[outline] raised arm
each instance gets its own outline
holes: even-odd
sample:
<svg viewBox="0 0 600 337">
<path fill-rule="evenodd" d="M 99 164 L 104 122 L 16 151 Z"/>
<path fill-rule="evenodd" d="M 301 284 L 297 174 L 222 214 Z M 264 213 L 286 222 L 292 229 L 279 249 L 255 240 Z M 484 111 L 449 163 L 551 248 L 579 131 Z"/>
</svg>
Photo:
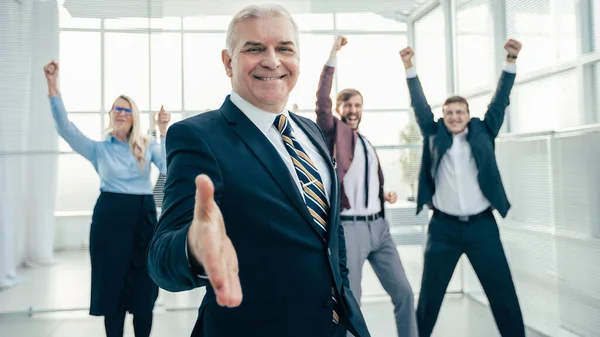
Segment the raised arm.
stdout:
<svg viewBox="0 0 600 337">
<path fill-rule="evenodd" d="M 90 161 L 96 167 L 96 142 L 86 136 L 69 120 L 67 114 L 57 83 L 59 68 L 59 64 L 54 60 L 44 67 L 44 73 L 47 79 L 48 93 L 52 113 L 55 123 L 55 127 L 58 133 L 71 147 L 75 151 Z"/>
<path fill-rule="evenodd" d="M 331 92 L 334 73 L 337 60 L 337 53 L 347 42 L 346 38 L 342 36 L 337 36 L 332 47 L 329 59 L 323 69 L 319 82 L 317 94 L 316 112 L 317 114 L 317 124 L 323 131 L 327 139 L 328 143 L 333 136 L 335 126 L 333 112 L 333 104 L 330 96 Z"/>
<path fill-rule="evenodd" d="M 405 68 L 411 101 L 411 105 L 413 108 L 417 122 L 421 130 L 422 135 L 425 136 L 435 132 L 436 125 L 434 120 L 434 116 L 424 94 L 424 92 L 414 66 L 413 67 L 412 59 L 414 55 L 414 52 L 411 47 L 407 47 L 400 52 L 400 55 Z"/>
<path fill-rule="evenodd" d="M 167 165 L 166 164 L 166 137 L 167 127 L 170 121 L 171 115 L 164 110 L 164 106 L 162 106 L 156 118 L 153 113 L 151 126 L 152 130 L 156 119 L 156 124 L 158 124 L 159 131 L 160 137 L 160 144 L 153 141 L 151 149 L 152 151 L 152 160 L 162 174 L 166 174 Z"/>
<path fill-rule="evenodd" d="M 506 43 L 504 47 L 508 53 L 502 74 L 499 81 L 494 97 L 492 99 L 484 118 L 484 122 L 493 138 L 497 137 L 505 118 L 505 111 L 510 103 L 509 97 L 516 77 L 516 59 L 522 47 L 521 43 L 515 40 L 509 39 Z"/>
</svg>

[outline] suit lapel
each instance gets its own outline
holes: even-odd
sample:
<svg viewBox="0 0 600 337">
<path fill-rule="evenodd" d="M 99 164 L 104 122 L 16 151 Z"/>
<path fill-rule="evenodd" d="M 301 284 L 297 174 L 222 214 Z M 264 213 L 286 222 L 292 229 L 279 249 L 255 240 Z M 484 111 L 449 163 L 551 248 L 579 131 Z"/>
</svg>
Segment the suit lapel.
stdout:
<svg viewBox="0 0 600 337">
<path fill-rule="evenodd" d="M 312 226 L 313 220 L 302 197 L 294 180 L 290 175 L 288 168 L 282 160 L 280 155 L 268 139 L 230 100 L 228 95 L 220 110 L 229 123 L 233 130 L 237 135 L 246 145 L 250 149 L 302 215 Z"/>
<path fill-rule="evenodd" d="M 431 137 L 434 139 L 430 139 L 431 148 L 430 149 L 432 155 L 433 173 L 435 175 L 442 158 L 444 155 L 452 145 L 452 137 L 449 132 L 446 128 L 441 118 L 439 122 L 441 124 L 436 133 Z"/>
<path fill-rule="evenodd" d="M 289 114 L 293 120 L 304 132 L 318 151 L 321 156 L 325 159 L 331 179 L 331 186 L 329 195 L 330 197 L 330 205 L 328 233 L 330 228 L 336 228 L 333 226 L 337 219 L 334 215 L 338 213 L 340 205 L 339 204 L 338 188 L 339 184 L 336 169 L 332 160 L 331 155 L 327 149 L 327 146 L 322 135 L 317 127 L 312 125 L 308 122 L 292 113 Z"/>
</svg>

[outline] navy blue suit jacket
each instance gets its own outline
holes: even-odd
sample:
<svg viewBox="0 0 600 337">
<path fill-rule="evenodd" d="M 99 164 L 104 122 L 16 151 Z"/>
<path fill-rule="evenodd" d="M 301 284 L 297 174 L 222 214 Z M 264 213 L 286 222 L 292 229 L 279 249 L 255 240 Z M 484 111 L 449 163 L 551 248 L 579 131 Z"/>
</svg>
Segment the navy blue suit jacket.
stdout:
<svg viewBox="0 0 600 337">
<path fill-rule="evenodd" d="M 479 172 L 478 179 L 479 185 L 483 194 L 502 217 L 506 217 L 511 205 L 508 200 L 505 192 L 495 156 L 495 140 L 504 121 L 505 111 L 510 103 L 509 96 L 517 75 L 503 71 L 498 83 L 496 91 L 483 120 L 472 117 L 468 124 L 469 132 L 466 136 Z M 432 111 L 425 97 L 419 78 L 415 77 L 407 79 L 412 106 L 423 137 L 423 148 L 417 199 L 417 215 L 425 205 L 432 209 L 432 198 L 435 193 L 435 185 L 434 178 L 438 170 L 441 159 L 452 145 L 453 139 L 442 118 L 435 122 Z"/>
<path fill-rule="evenodd" d="M 274 337 L 289 336 L 331 337 L 332 327 L 332 285 L 342 295 L 344 312 L 340 313 L 342 323 L 357 336 L 365 337 L 369 334 L 359 307 L 349 288 L 344 234 L 339 219 L 340 192 L 336 172 L 321 131 L 311 120 L 290 113 L 291 118 L 299 125 L 319 150 L 328 165 L 332 181 L 330 218 L 327 241 L 321 239 L 299 191 L 287 167 L 270 141 L 227 97 L 220 109 L 195 116 L 176 123 L 169 129 L 166 140 L 168 169 L 161 218 L 148 252 L 148 267 L 150 275 L 160 288 L 175 292 L 206 286 L 207 292 L 199 309 L 198 319 L 191 336 L 221 337 L 248 336 Z M 241 305 L 235 308 L 220 307 L 208 280 L 197 277 L 198 270 L 192 270 L 186 256 L 186 236 L 192 219 L 195 199 L 195 176 L 206 173 L 215 185 L 215 200 L 223 214 L 226 231 L 237 252 L 243 297 Z"/>
</svg>

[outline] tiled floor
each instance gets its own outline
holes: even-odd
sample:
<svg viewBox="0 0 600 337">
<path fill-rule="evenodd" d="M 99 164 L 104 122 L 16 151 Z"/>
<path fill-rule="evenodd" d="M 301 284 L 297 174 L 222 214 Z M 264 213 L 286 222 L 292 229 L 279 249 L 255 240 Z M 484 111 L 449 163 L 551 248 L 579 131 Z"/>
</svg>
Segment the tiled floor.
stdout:
<svg viewBox="0 0 600 337">
<path fill-rule="evenodd" d="M 74 336 L 99 337 L 104 335 L 102 318 L 88 316 L 87 307 L 89 300 L 89 267 L 87 251 L 57 253 L 57 264 L 23 271 L 24 281 L 17 286 L 0 291 L 0 337 L 70 337 Z M 448 295 L 445 301 L 434 333 L 434 337 L 494 337 L 498 335 L 489 309 L 466 297 L 459 295 Z M 152 336 L 189 336 L 196 318 L 196 311 L 204 292 L 202 288 L 190 292 L 172 293 L 161 291 L 155 312 L 155 317 Z M 392 305 L 372 271 L 371 267 L 366 267 L 363 285 L 365 296 L 363 300 L 363 311 L 373 337 L 391 337 L 396 336 L 392 311 Z M 420 282 L 412 261 L 405 261 L 405 268 L 412 284 Z M 126 336 L 133 336 L 130 317 L 126 326 Z M 31 317 L 26 314 L 30 309 L 34 313 Z"/>
</svg>

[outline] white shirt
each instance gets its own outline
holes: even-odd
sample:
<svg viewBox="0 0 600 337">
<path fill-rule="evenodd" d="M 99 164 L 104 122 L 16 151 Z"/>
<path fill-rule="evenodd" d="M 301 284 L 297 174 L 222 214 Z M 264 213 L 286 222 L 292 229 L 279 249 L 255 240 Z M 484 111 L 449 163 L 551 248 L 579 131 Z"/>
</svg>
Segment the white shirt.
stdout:
<svg viewBox="0 0 600 337">
<path fill-rule="evenodd" d="M 458 216 L 465 216 L 477 214 L 490 207 L 490 203 L 481 191 L 478 180 L 478 169 L 472 154 L 470 145 L 466 139 L 468 132 L 468 128 L 460 134 L 454 134 L 452 146 L 441 159 L 437 173 L 435 177 L 435 193 L 432 200 L 434 207 L 445 213 Z"/>
<path fill-rule="evenodd" d="M 473 157 L 470 145 L 466 139 L 468 132 L 468 127 L 465 131 L 459 134 L 453 134 L 453 142 L 451 147 L 443 156 L 440 162 L 438 170 L 434 178 L 435 184 L 435 193 L 432 199 L 433 206 L 443 212 L 451 215 L 462 216 L 467 216 L 477 214 L 483 211 L 489 207 L 490 203 L 481 191 L 478 180 L 478 169 Z M 505 62 L 504 67 L 504 71 L 511 73 L 516 73 L 516 63 Z M 407 78 L 413 78 L 417 76 L 415 66 L 406 70 L 406 74 Z"/>
<path fill-rule="evenodd" d="M 355 216 L 376 214 L 381 211 L 381 205 L 379 197 L 380 182 L 378 172 L 379 164 L 375 150 L 365 138 L 368 153 L 369 167 L 369 177 L 368 206 L 365 206 L 365 154 L 361 139 L 357 139 L 357 143 L 355 147 L 354 156 L 351 164 L 344 178 L 344 189 L 350 204 L 351 208 L 342 211 L 341 215 Z"/>
<path fill-rule="evenodd" d="M 277 129 L 273 124 L 278 114 L 267 112 L 256 107 L 249 103 L 236 93 L 232 91 L 230 98 L 233 104 L 237 106 L 268 139 L 274 146 L 286 165 L 303 198 L 304 196 L 302 185 L 298 177 L 289 153 L 287 151 L 281 135 Z M 331 178 L 326 161 L 322 157 L 313 143 L 297 124 L 291 119 L 287 110 L 283 110 L 280 114 L 286 115 L 292 128 L 292 133 L 295 138 L 300 144 L 304 150 L 311 159 L 320 175 L 328 202 L 330 202 L 331 188 Z"/>
</svg>

